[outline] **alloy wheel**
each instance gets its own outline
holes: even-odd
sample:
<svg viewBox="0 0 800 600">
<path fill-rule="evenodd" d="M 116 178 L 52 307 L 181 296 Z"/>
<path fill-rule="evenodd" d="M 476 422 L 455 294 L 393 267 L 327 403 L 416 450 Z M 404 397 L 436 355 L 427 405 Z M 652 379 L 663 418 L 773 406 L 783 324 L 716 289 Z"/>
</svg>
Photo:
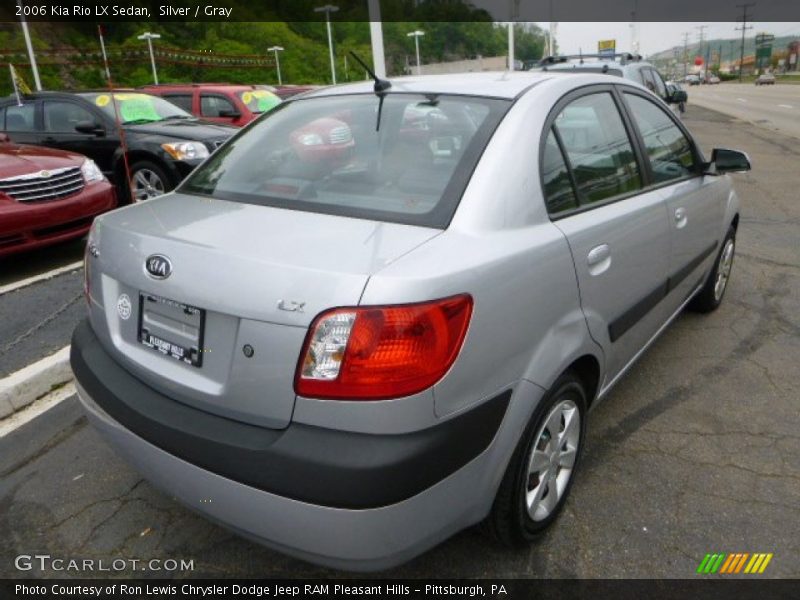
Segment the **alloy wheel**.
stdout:
<svg viewBox="0 0 800 600">
<path fill-rule="evenodd" d="M 570 480 L 578 453 L 581 432 L 580 413 L 575 401 L 564 399 L 552 408 L 536 435 L 535 442 L 530 454 L 525 499 L 528 515 L 534 521 L 542 521 L 552 514 L 564 494 Z"/>
<path fill-rule="evenodd" d="M 134 197 L 137 202 L 150 199 L 165 193 L 165 187 L 164 183 L 159 175 L 150 169 L 143 168 L 136 171 L 133 176 L 132 180 Z"/>
<path fill-rule="evenodd" d="M 714 295 L 716 302 L 720 301 L 725 290 L 731 274 L 734 251 L 734 239 L 728 239 L 720 255 L 719 263 L 717 269 L 717 275 L 714 288 Z"/>
</svg>

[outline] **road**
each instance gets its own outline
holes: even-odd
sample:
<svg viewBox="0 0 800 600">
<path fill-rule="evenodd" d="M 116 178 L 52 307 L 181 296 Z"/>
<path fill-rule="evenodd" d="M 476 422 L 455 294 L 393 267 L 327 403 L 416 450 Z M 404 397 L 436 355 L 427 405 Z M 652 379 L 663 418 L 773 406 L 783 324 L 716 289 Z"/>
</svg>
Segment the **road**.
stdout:
<svg viewBox="0 0 800 600">
<path fill-rule="evenodd" d="M 502 577 L 693 578 L 699 562 L 709 552 L 771 552 L 775 555 L 763 577 L 800 577 L 800 394 L 797 383 L 797 358 L 800 352 L 800 207 L 797 197 L 799 147 L 794 139 L 691 105 L 684 117 L 708 154 L 713 146 L 739 148 L 750 154 L 755 170 L 734 179 L 744 202 L 734 271 L 723 307 L 711 315 L 682 314 L 590 416 L 585 458 L 564 512 L 554 527 L 529 549 L 507 551 L 470 529 L 405 565 L 380 575 L 391 577 Z M 83 418 L 73 397 L 0 441 L 0 577 L 20 577 L 13 564 L 17 555 L 41 553 L 56 557 L 98 559 L 184 559 L 194 561 L 194 570 L 177 576 L 231 577 L 340 577 L 344 574 L 306 564 L 258 546 L 203 519 L 152 487 L 115 455 Z M 54 576 L 55 572 L 34 570 L 24 576 Z"/>
<path fill-rule="evenodd" d="M 725 83 L 720 85 L 684 86 L 689 96 L 689 103 L 717 110 L 733 117 L 754 123 L 762 127 L 800 138 L 800 85 L 780 84 L 765 86 L 756 86 L 752 84 Z"/>
</svg>

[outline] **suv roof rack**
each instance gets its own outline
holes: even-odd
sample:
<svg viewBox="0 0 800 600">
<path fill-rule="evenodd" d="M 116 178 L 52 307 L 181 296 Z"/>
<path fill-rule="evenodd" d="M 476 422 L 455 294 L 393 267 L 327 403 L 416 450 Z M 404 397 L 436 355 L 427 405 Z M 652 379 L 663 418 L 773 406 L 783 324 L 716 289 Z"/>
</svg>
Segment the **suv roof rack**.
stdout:
<svg viewBox="0 0 800 600">
<path fill-rule="evenodd" d="M 539 62 L 539 66 L 545 67 L 545 66 L 567 62 L 571 60 L 580 60 L 582 65 L 584 59 L 589 58 L 603 60 L 613 60 L 620 59 L 620 64 L 626 64 L 630 62 L 637 62 L 642 60 L 642 56 L 638 54 L 627 53 L 601 54 L 591 54 L 563 55 L 555 55 L 542 58 Z"/>
</svg>

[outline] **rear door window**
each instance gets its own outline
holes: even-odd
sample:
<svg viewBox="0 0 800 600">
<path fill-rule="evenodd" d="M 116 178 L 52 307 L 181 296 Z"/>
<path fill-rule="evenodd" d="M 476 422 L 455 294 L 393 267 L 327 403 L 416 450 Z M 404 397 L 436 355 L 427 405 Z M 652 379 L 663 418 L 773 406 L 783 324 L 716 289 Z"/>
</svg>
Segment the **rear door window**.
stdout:
<svg viewBox="0 0 800 600">
<path fill-rule="evenodd" d="M 432 94 L 391 93 L 381 98 L 371 93 L 298 99 L 277 106 L 219 150 L 184 182 L 181 191 L 254 204 L 434 227 L 446 227 L 488 139 L 511 102 L 506 100 Z"/>
<path fill-rule="evenodd" d="M 554 127 L 559 135 L 576 183 L 580 206 L 596 203 L 635 191 L 642 187 L 642 179 L 631 141 L 624 126 L 623 121 L 612 95 L 608 91 L 582 96 L 567 105 L 555 120 Z"/>
<path fill-rule="evenodd" d="M 35 131 L 35 103 L 28 103 L 21 106 L 9 106 L 6 108 L 5 127 L 6 131 L 17 132 L 31 132 Z"/>
<path fill-rule="evenodd" d="M 550 215 L 579 207 L 574 192 L 568 169 L 554 133 L 551 128 L 546 139 L 543 151 L 541 169 L 543 186 L 547 210 Z"/>
<path fill-rule="evenodd" d="M 97 120 L 93 114 L 84 108 L 72 102 L 58 101 L 44 101 L 44 130 L 50 132 L 77 133 L 75 126 L 81 122 L 96 122 Z"/>
</svg>

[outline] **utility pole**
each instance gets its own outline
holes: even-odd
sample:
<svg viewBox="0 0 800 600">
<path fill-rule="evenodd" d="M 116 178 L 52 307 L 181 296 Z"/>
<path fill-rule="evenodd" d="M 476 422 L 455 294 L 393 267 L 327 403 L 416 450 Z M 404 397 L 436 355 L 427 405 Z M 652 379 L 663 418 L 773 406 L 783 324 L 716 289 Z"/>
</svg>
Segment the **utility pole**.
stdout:
<svg viewBox="0 0 800 600">
<path fill-rule="evenodd" d="M 687 75 L 688 61 L 688 40 L 690 33 L 688 32 L 683 32 L 684 42 L 683 61 L 684 81 Z"/>
<path fill-rule="evenodd" d="M 708 26 L 704 25 L 695 27 L 700 30 L 699 32 L 699 47 L 698 49 L 702 58 L 703 54 L 704 32 Z M 707 82 L 708 73 L 707 72 L 708 67 L 707 60 L 704 59 L 704 66 L 703 64 L 704 73 L 703 78 L 704 82 Z"/>
<path fill-rule="evenodd" d="M 740 52 L 739 75 L 739 81 L 742 82 L 743 68 L 744 50 L 746 30 L 754 28 L 751 26 L 747 26 L 747 8 L 755 6 L 756 3 L 747 3 L 739 5 L 735 7 L 743 9 L 742 22 L 742 26 L 735 29 L 737 30 L 741 29 L 742 33 Z"/>
<path fill-rule="evenodd" d="M 373 69 L 376 75 L 380 78 L 386 78 L 386 72 L 380 7 L 380 0 L 368 0 L 368 10 L 370 25 L 370 34 L 372 50 L 373 64 Z"/>
</svg>

